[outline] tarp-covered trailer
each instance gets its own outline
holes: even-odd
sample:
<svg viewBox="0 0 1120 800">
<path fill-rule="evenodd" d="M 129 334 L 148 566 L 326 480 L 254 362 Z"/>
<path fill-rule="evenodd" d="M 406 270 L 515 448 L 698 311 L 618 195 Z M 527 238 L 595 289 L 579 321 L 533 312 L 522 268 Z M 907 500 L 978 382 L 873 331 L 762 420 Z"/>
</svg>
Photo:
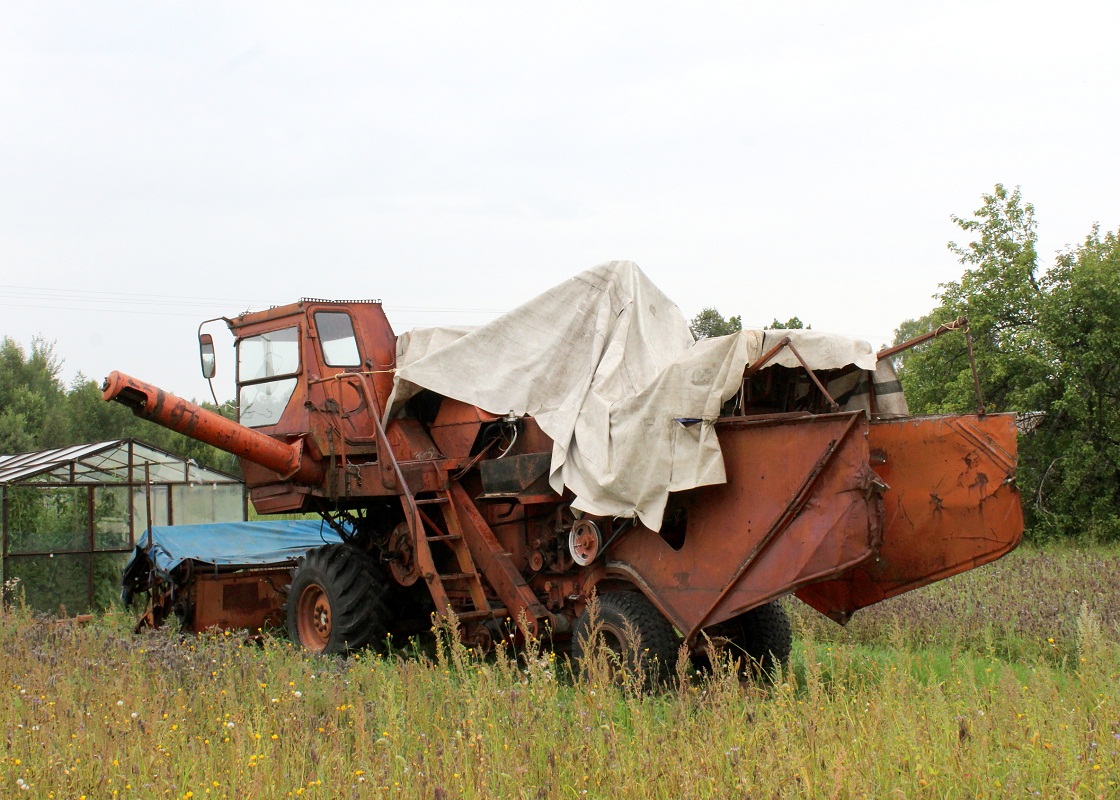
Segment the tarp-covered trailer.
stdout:
<svg viewBox="0 0 1120 800">
<path fill-rule="evenodd" d="M 152 527 L 144 532 L 122 573 L 122 602 L 132 607 L 138 594 L 148 596 L 138 626 L 157 627 L 174 614 L 185 629 L 198 632 L 210 629 L 247 629 L 254 633 L 284 625 L 284 602 L 297 559 L 319 546 L 342 543 L 340 535 L 322 521 L 309 520 L 232 522 Z"/>
<path fill-rule="evenodd" d="M 104 397 L 128 405 L 135 413 L 238 455 L 258 513 L 317 512 L 342 540 L 316 547 L 299 560 L 284 607 L 290 635 L 312 651 L 339 652 L 381 642 L 391 629 L 426 627 L 432 614 L 455 613 L 464 639 L 487 647 L 510 618 L 559 642 L 571 637 L 577 660 L 590 622 L 589 599 L 597 592 L 604 633 L 612 647 L 626 652 L 631 630 L 662 664 L 674 660 L 679 642 L 699 652 L 710 639 L 731 643 L 754 657 L 789 654 L 789 625 L 777 600 L 792 594 L 841 623 L 862 607 L 999 558 L 1018 544 L 1023 522 L 1015 479 L 1016 433 L 1013 414 L 910 417 L 892 364 L 863 341 L 811 331 L 752 331 L 695 341 L 681 312 L 630 262 L 611 262 L 578 275 L 489 324 L 473 329 L 419 329 L 396 337 L 378 302 L 308 300 L 224 320 L 236 338 L 239 422 L 233 422 L 118 372 L 106 378 Z M 213 376 L 213 340 L 202 335 L 204 373 Z"/>
</svg>

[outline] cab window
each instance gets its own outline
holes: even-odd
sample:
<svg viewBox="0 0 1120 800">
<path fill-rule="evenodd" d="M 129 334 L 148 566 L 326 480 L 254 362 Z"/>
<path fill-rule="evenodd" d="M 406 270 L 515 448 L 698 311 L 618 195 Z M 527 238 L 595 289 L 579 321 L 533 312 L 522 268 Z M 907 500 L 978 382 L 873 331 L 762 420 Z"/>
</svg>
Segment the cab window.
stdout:
<svg viewBox="0 0 1120 800">
<path fill-rule="evenodd" d="M 314 317 L 324 361 L 327 366 L 338 367 L 361 366 L 361 360 L 351 319 L 348 314 L 341 312 L 316 312 Z"/>
<path fill-rule="evenodd" d="M 299 329 L 295 326 L 240 339 L 238 344 L 239 420 L 244 426 L 257 427 L 277 424 L 295 389 L 298 380 L 294 376 L 299 372 Z"/>
<path fill-rule="evenodd" d="M 298 328 L 294 326 L 241 339 L 238 344 L 238 379 L 240 383 L 266 379 L 277 376 L 297 374 L 299 367 L 299 343 Z"/>
</svg>

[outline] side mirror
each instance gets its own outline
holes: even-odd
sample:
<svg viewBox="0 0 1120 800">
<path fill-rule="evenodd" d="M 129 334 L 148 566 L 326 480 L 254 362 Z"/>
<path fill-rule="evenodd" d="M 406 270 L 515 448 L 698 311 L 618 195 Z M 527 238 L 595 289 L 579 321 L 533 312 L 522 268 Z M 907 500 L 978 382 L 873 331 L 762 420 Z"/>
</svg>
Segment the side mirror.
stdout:
<svg viewBox="0 0 1120 800">
<path fill-rule="evenodd" d="M 216 361 L 214 345 L 211 334 L 200 334 L 199 338 L 201 367 L 203 376 L 209 380 L 215 376 L 216 372 Z"/>
</svg>

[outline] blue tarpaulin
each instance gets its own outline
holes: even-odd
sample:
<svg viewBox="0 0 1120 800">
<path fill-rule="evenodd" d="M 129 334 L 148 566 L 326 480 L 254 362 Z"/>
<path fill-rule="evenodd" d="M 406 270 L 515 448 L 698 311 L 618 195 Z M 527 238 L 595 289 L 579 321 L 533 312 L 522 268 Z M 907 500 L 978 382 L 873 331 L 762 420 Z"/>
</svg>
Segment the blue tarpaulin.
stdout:
<svg viewBox="0 0 1120 800">
<path fill-rule="evenodd" d="M 188 560 L 218 567 L 267 565 L 293 561 L 311 549 L 327 544 L 340 543 L 343 539 L 322 520 L 283 521 L 236 522 L 154 527 L 143 535 L 125 571 L 127 576 L 134 563 L 146 556 L 156 574 L 166 579 L 174 568 Z"/>
</svg>

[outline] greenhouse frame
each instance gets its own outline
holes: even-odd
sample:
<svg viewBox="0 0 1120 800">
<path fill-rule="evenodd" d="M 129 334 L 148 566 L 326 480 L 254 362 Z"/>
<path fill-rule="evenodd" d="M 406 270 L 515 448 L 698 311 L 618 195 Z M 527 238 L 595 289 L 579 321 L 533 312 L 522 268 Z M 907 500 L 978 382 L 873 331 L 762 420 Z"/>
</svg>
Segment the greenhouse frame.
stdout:
<svg viewBox="0 0 1120 800">
<path fill-rule="evenodd" d="M 245 488 L 239 478 L 134 439 L 120 439 L 16 455 L 0 456 L 0 491 L 2 495 L 2 572 L 5 604 L 21 599 L 39 612 L 72 614 L 109 607 L 119 594 L 121 570 L 144 531 L 151 526 L 243 521 L 247 511 Z"/>
</svg>

